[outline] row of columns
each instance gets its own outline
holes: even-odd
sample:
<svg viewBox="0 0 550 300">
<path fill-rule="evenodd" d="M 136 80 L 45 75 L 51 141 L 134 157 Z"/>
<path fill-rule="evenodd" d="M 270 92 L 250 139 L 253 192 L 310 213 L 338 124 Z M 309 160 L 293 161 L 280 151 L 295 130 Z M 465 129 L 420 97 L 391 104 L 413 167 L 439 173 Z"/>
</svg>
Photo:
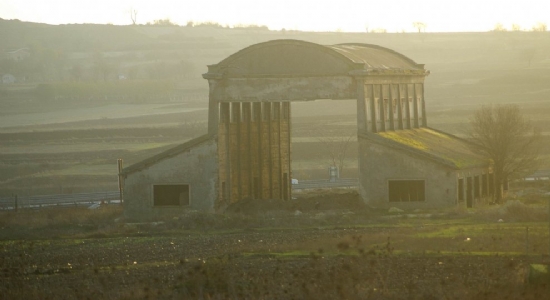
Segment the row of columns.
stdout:
<svg viewBox="0 0 550 300">
<path fill-rule="evenodd" d="M 427 121 L 424 97 L 423 83 L 371 84 L 363 84 L 361 80 L 358 80 L 357 91 L 357 110 L 358 132 L 364 132 L 365 131 L 374 133 L 379 132 L 399 130 L 424 127 L 427 127 Z"/>
<path fill-rule="evenodd" d="M 480 174 L 468 176 L 463 177 L 458 179 L 458 192 L 457 199 L 459 203 L 466 201 L 466 206 L 470 208 L 474 206 L 474 202 L 476 199 L 480 199 L 484 197 L 488 197 L 494 195 L 495 191 L 494 177 L 493 173 L 485 172 Z"/>
<path fill-rule="evenodd" d="M 226 203 L 232 203 L 242 199 L 290 199 L 290 102 L 221 102 L 219 108 L 218 147 L 220 188 L 219 193 L 219 201 Z"/>
</svg>

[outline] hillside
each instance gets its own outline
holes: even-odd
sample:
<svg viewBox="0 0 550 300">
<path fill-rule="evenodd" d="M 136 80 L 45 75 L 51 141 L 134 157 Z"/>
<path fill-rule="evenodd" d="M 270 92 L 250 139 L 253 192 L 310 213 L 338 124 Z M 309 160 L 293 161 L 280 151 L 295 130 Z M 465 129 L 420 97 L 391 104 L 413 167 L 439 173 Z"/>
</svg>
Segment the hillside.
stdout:
<svg viewBox="0 0 550 300">
<path fill-rule="evenodd" d="M 542 169 L 550 168 L 550 38 L 549 32 L 425 33 L 367 33 L 272 31 L 261 28 L 241 28 L 231 29 L 212 26 L 183 27 L 175 26 L 122 26 L 86 24 L 50 25 L 0 19 L 0 38 L 4 53 L 28 47 L 30 56 L 16 62 L 0 56 L 0 75 L 8 73 L 17 77 L 15 84 L 0 84 L 0 196 L 101 191 L 117 189 L 116 158 L 123 158 L 127 166 L 206 132 L 208 82 L 201 77 L 207 67 L 250 45 L 274 39 L 299 39 L 321 44 L 356 43 L 376 44 L 395 50 L 426 66 L 431 72 L 425 84 L 429 126 L 461 135 L 473 110 L 483 103 L 520 103 L 524 112 L 545 133 Z M 323 101 L 294 103 L 292 107 L 292 126 L 293 177 L 301 179 L 325 178 L 329 159 L 322 141 L 327 136 L 349 136 L 355 133 L 355 101 Z M 353 141 L 348 152 L 344 177 L 357 177 L 357 145 Z"/>
<path fill-rule="evenodd" d="M 432 109 L 436 105 L 484 103 L 495 102 L 539 101 L 549 99 L 550 90 L 545 87 L 550 78 L 550 32 L 430 33 L 348 33 L 338 32 L 322 33 L 291 31 L 271 31 L 264 29 L 231 29 L 212 26 L 185 27 L 175 26 L 122 26 L 85 24 L 49 25 L 8 20 L 0 20 L 0 39 L 5 50 L 27 47 L 32 51 L 29 60 L 40 60 L 42 67 L 23 66 L 26 62 L 0 65 L 0 73 L 16 73 L 27 78 L 26 83 L 70 81 L 115 81 L 119 75 L 129 79 L 164 79 L 174 81 L 176 89 L 182 89 L 184 94 L 191 90 L 198 92 L 197 97 L 206 97 L 207 84 L 201 77 L 208 64 L 216 63 L 233 53 L 252 44 L 274 39 L 300 39 L 322 44 L 332 44 L 354 42 L 376 44 L 393 49 L 404 54 L 419 63 L 423 63 L 431 73 L 426 86 L 426 93 Z"/>
</svg>

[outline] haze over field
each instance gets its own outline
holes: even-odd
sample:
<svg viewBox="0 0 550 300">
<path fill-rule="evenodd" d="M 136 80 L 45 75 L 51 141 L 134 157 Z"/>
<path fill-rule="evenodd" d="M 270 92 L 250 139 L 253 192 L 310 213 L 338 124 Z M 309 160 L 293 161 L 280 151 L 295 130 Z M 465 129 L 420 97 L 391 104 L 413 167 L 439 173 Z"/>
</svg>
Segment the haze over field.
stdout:
<svg viewBox="0 0 550 300">
<path fill-rule="evenodd" d="M 383 1 L 361 0 L 328 1 L 308 0 L 299 1 L 291 0 L 266 0 L 262 1 L 248 0 L 234 0 L 185 1 L 162 0 L 155 1 L 143 0 L 122 0 L 118 1 L 102 0 L 52 0 L 48 1 L 36 0 L 1 0 L 0 5 L 0 18 L 53 24 L 90 23 L 124 25 L 132 24 L 130 11 L 137 11 L 136 23 L 141 24 L 167 18 L 178 24 L 183 25 L 190 21 L 197 22 L 216 22 L 224 25 L 251 24 L 264 25 L 273 30 L 287 29 L 309 31 L 335 31 L 364 32 L 368 30 L 386 29 L 390 32 L 414 32 L 413 22 L 421 22 L 428 26 L 423 29 L 427 32 L 476 32 L 492 30 L 498 22 L 508 29 L 515 23 L 522 29 L 529 30 L 539 22 L 550 24 L 550 2 L 537 0 L 516 1 L 508 0 L 490 0 L 486 1 L 472 0 L 455 1 L 425 0 L 414 1 L 402 0 Z"/>
<path fill-rule="evenodd" d="M 532 1 L 515 2 L 511 1 L 364 1 L 354 0 L 332 1 L 178 1 L 102 1 L 74 1 L 0 0 L 0 76 L 12 75 L 15 83 L 0 85 L 0 195 L 93 191 L 115 189 L 117 182 L 111 165 L 123 156 L 127 166 L 207 132 L 208 83 L 201 76 L 210 64 L 216 64 L 234 53 L 251 45 L 277 39 L 293 39 L 328 45 L 343 43 L 363 43 L 379 45 L 396 51 L 426 66 L 431 73 L 426 79 L 425 90 L 429 125 L 458 135 L 473 111 L 481 105 L 492 103 L 518 103 L 547 137 L 550 132 L 550 88 L 550 41 L 546 26 L 550 21 L 550 2 Z M 356 129 L 356 101 L 335 101 L 328 100 L 292 104 L 293 168 L 298 179 L 326 178 L 327 159 L 317 136 L 320 131 L 327 131 L 329 136 L 348 135 Z M 349 153 L 349 164 L 343 176 L 357 177 L 357 147 L 351 146 Z M 8 53 L 24 48 L 28 55 L 17 61 L 10 59 Z"/>
</svg>

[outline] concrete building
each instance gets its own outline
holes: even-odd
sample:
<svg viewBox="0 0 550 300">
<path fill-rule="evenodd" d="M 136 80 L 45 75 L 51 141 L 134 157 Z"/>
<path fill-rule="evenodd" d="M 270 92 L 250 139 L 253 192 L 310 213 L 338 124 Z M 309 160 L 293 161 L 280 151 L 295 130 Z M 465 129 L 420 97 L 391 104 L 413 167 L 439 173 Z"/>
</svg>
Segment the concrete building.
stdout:
<svg viewBox="0 0 550 300">
<path fill-rule="evenodd" d="M 16 77 L 11 74 L 5 74 L 3 75 L 2 76 L 2 84 L 14 84 L 16 81 Z"/>
<path fill-rule="evenodd" d="M 428 128 L 424 94 L 424 79 L 429 73 L 423 66 L 390 49 L 368 44 L 343 44 L 327 46 L 296 40 L 276 40 L 250 46 L 209 67 L 203 77 L 208 80 L 210 90 L 209 105 L 208 134 L 122 170 L 121 176 L 125 178 L 125 212 L 129 218 L 144 218 L 181 211 L 189 208 L 221 212 L 227 205 L 245 199 L 291 199 L 291 142 L 291 102 L 322 99 L 344 100 L 353 99 L 357 101 L 357 125 L 359 146 L 360 192 L 366 204 L 375 207 L 429 208 L 453 206 L 462 201 L 471 206 L 485 194 L 489 194 L 490 171 L 488 163 L 469 151 L 465 141 L 454 136 Z"/>
<path fill-rule="evenodd" d="M 30 57 L 31 53 L 30 49 L 28 48 L 21 48 L 19 49 L 8 51 L 5 52 L 5 57 L 6 59 L 18 62 Z"/>
</svg>

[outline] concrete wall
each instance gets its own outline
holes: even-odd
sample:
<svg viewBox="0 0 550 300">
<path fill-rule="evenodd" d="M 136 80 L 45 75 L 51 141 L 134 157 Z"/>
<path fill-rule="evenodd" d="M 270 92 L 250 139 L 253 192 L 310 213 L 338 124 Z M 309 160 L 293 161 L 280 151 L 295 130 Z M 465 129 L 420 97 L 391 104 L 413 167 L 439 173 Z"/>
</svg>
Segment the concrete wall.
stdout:
<svg viewBox="0 0 550 300">
<path fill-rule="evenodd" d="M 219 178 L 220 182 L 219 202 L 227 205 L 243 199 L 290 199 L 291 188 L 290 183 L 290 103 L 272 102 L 256 103 L 244 102 L 233 102 L 231 103 L 222 103 L 220 107 L 220 119 L 218 133 Z"/>
<path fill-rule="evenodd" d="M 422 159 L 407 153 L 376 144 L 363 138 L 359 138 L 359 157 L 360 179 L 359 191 L 366 204 L 372 207 L 381 208 L 397 207 L 404 209 L 452 207 L 457 203 L 457 171 L 425 159 Z M 394 179 L 416 179 L 425 180 L 425 202 L 389 202 L 388 181 Z"/>
<path fill-rule="evenodd" d="M 148 220 L 190 209 L 208 211 L 214 211 L 218 192 L 218 178 L 217 147 L 215 137 L 173 157 L 167 158 L 141 170 L 128 174 L 125 180 L 124 209 L 125 217 L 134 220 Z M 190 206 L 175 206 L 153 207 L 153 188 L 154 184 L 190 184 Z"/>
</svg>

